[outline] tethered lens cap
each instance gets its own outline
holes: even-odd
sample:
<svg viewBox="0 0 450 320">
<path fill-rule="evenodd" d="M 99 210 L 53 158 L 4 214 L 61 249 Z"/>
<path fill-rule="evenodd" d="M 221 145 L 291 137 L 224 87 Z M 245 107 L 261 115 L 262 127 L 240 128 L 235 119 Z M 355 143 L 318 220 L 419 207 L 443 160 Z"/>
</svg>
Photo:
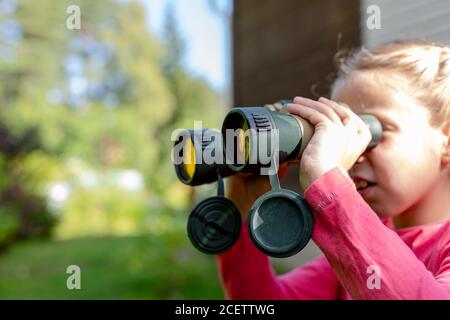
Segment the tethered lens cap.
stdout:
<svg viewBox="0 0 450 320">
<path fill-rule="evenodd" d="M 231 201 L 221 196 L 216 196 L 204 200 L 197 205 L 190 214 L 188 221 L 187 230 L 189 238 L 194 246 L 200 251 L 207 254 L 217 254 L 228 249 L 238 240 L 241 227 L 241 219 L 239 211 Z"/>
<path fill-rule="evenodd" d="M 313 217 L 309 206 L 304 198 L 292 191 L 285 189 L 277 189 L 279 190 L 269 192 L 260 197 L 254 204 L 249 214 L 248 223 L 249 233 L 251 238 L 254 243 L 261 251 L 270 256 L 278 258 L 288 257 L 294 255 L 304 248 L 309 241 L 312 235 L 313 225 Z"/>
</svg>

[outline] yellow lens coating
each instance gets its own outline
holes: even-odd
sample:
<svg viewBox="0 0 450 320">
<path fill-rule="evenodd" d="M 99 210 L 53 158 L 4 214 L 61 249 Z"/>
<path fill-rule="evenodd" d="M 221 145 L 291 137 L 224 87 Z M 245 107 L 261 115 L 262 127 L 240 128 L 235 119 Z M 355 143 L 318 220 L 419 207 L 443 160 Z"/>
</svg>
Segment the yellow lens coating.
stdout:
<svg viewBox="0 0 450 320">
<path fill-rule="evenodd" d="M 189 139 L 189 140 L 186 144 L 183 150 L 183 162 L 182 167 L 184 172 L 188 179 L 192 179 L 195 173 L 195 149 L 193 143 L 191 139 Z"/>
<path fill-rule="evenodd" d="M 247 129 L 248 131 L 248 125 L 247 121 L 245 121 L 242 126 L 242 127 L 239 132 L 238 141 L 238 145 L 239 157 L 243 155 L 244 155 L 244 159 L 246 163 L 248 161 L 249 153 L 249 141 L 248 134 Z"/>
</svg>

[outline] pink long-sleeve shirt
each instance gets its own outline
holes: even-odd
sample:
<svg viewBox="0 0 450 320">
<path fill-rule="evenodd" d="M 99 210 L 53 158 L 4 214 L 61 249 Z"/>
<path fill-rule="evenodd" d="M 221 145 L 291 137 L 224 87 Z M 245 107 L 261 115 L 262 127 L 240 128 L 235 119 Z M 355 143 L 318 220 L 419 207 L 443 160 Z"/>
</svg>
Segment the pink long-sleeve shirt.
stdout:
<svg viewBox="0 0 450 320">
<path fill-rule="evenodd" d="M 276 275 L 267 256 L 256 248 L 249 237 L 246 223 L 243 223 L 239 240 L 227 251 L 217 255 L 216 259 L 220 277 L 227 299 L 450 299 L 450 220 L 423 225 L 393 230 L 384 223 L 380 219 L 358 193 L 352 180 L 335 168 L 316 179 L 307 189 L 304 195 L 313 210 L 315 222 L 312 238 L 324 254 L 305 265 L 282 275 Z M 377 275 L 379 280 L 373 280 Z"/>
</svg>

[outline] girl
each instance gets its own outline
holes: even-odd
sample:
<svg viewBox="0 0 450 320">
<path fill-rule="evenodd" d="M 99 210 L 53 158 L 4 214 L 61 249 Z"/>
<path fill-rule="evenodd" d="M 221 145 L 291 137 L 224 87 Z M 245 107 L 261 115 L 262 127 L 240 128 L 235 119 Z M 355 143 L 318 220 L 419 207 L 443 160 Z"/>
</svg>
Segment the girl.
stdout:
<svg viewBox="0 0 450 320">
<path fill-rule="evenodd" d="M 279 276 L 275 275 L 267 256 L 257 250 L 249 238 L 246 223 L 242 226 L 240 240 L 230 249 L 216 257 L 222 283 L 228 299 L 450 299 L 450 48 L 440 44 L 409 41 L 390 43 L 372 50 L 361 49 L 344 60 L 332 88 L 331 99 L 321 98 L 317 101 L 299 97 L 288 108 L 289 112 L 307 119 L 316 129 L 300 161 L 301 188 L 315 215 L 315 225 L 312 238 L 324 254 L 306 265 Z M 244 222 L 252 204 L 262 193 L 269 190 L 267 177 L 245 176 L 229 177 L 227 184 L 227 195 L 239 208 Z M 370 132 L 356 114 L 367 113 L 377 116 L 383 124 L 383 139 L 373 150 L 364 151 L 370 140 Z"/>
</svg>

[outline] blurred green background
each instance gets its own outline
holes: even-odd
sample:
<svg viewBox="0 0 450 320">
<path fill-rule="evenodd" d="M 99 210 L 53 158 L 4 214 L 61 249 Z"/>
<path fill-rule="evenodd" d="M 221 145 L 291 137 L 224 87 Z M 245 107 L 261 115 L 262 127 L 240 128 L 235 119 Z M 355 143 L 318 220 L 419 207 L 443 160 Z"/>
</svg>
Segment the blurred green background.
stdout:
<svg viewBox="0 0 450 320">
<path fill-rule="evenodd" d="M 206 80 L 191 73 L 181 63 L 186 45 L 170 5 L 165 12 L 163 37 L 157 38 L 149 30 L 145 11 L 141 2 L 104 0 L 99 1 L 85 0 L 0 0 L 0 299 L 82 298 L 113 299 L 131 298 L 146 299 L 223 298 L 214 258 L 197 252 L 190 243 L 186 234 L 187 215 L 192 205 L 202 196 L 214 193 L 214 186 L 206 186 L 195 191 L 177 181 L 170 159 L 171 144 L 170 135 L 174 129 L 193 126 L 194 120 L 203 119 L 203 126 L 219 128 L 226 109 L 224 94 L 214 90 Z M 82 8 L 81 30 L 71 30 L 66 27 L 67 7 L 74 4 Z M 66 267 L 77 264 L 81 269 L 81 290 L 68 290 Z"/>
</svg>

